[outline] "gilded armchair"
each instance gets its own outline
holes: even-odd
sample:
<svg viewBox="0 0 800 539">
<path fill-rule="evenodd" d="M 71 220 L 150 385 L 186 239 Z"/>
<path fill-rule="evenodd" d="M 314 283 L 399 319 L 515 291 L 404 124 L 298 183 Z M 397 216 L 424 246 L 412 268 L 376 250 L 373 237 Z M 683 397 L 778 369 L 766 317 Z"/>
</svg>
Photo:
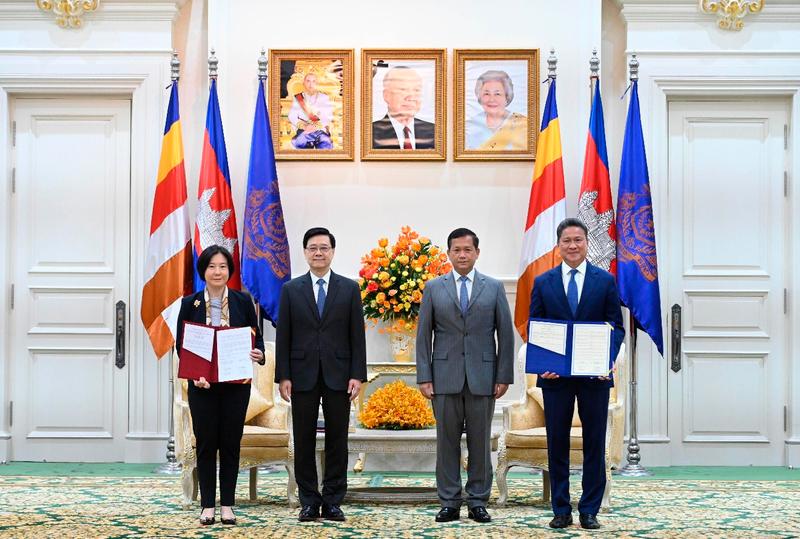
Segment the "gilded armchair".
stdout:
<svg viewBox="0 0 800 539">
<path fill-rule="evenodd" d="M 275 366 L 274 343 L 265 342 L 265 366 L 254 365 L 254 374 L 240 451 L 240 469 L 250 469 L 249 496 L 252 501 L 257 498 L 257 466 L 273 464 L 284 464 L 288 474 L 287 498 L 291 507 L 297 506 L 296 485 L 294 477 L 294 458 L 291 431 L 290 407 L 274 396 L 274 370 Z M 195 443 L 187 397 L 187 380 L 177 378 L 177 361 L 174 361 L 174 417 L 177 461 L 182 465 L 182 486 L 184 506 L 188 507 L 197 498 L 198 488 Z"/>
<path fill-rule="evenodd" d="M 508 493 L 506 477 L 509 468 L 513 466 L 522 466 L 543 469 L 543 500 L 550 501 L 550 488 L 547 452 L 547 444 L 542 391 L 536 385 L 537 376 L 533 374 L 526 374 L 526 389 L 521 401 L 504 407 L 503 414 L 503 430 L 500 436 L 496 477 L 499 494 L 498 504 L 502 506 L 507 501 Z M 610 391 L 606 438 L 606 474 L 607 480 L 601 507 L 606 510 L 610 507 L 611 469 L 618 467 L 622 459 L 625 418 L 627 382 L 625 366 L 625 347 L 623 343 L 617 357 L 614 375 L 614 386 Z M 576 404 L 570 436 L 570 466 L 578 468 L 582 465 L 582 430 Z M 526 348 L 524 345 L 518 354 L 521 361 L 525 361 Z"/>
</svg>

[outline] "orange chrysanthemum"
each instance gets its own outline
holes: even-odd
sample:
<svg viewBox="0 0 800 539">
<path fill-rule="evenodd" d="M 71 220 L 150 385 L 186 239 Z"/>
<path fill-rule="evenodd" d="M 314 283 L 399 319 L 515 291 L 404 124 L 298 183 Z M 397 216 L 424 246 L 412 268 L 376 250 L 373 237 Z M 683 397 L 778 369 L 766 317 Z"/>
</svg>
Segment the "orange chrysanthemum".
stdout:
<svg viewBox="0 0 800 539">
<path fill-rule="evenodd" d="M 359 421 L 368 429 L 419 429 L 433 426 L 435 422 L 432 410 L 428 402 L 418 389 L 409 387 L 401 380 L 397 380 L 378 389 L 370 396 L 363 410 L 359 415 Z"/>
</svg>

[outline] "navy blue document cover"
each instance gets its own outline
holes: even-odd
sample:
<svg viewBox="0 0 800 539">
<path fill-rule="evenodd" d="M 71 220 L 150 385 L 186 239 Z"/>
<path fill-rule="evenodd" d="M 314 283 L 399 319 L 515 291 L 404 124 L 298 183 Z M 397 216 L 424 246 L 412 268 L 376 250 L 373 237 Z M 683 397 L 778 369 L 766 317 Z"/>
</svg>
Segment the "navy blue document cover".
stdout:
<svg viewBox="0 0 800 539">
<path fill-rule="evenodd" d="M 572 375 L 572 352 L 574 325 L 606 325 L 606 322 L 581 322 L 577 323 L 570 321 L 533 318 L 529 320 L 529 341 L 527 345 L 525 373 L 540 374 L 547 372 L 555 373 L 562 377 L 581 376 L 597 376 L 595 375 Z M 566 325 L 566 337 L 565 354 L 561 354 L 530 343 L 530 322 L 543 322 L 561 325 Z M 613 365 L 612 349 L 613 345 L 613 338 L 609 338 L 608 363 L 609 372 Z"/>
</svg>

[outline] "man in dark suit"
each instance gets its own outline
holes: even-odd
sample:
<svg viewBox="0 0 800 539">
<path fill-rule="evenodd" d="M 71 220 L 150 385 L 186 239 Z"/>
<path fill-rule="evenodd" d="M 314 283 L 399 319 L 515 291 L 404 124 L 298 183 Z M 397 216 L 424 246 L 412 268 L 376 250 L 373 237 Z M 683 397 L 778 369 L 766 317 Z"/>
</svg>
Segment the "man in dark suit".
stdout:
<svg viewBox="0 0 800 539">
<path fill-rule="evenodd" d="M 424 396 L 432 400 L 437 426 L 436 484 L 441 508 L 435 519 L 438 523 L 458 520 L 463 497 L 460 464 L 461 432 L 466 429 L 468 456 L 467 481 L 465 487 L 469 518 L 482 523 L 490 522 L 491 518 L 486 508 L 491 490 L 492 474 L 490 446 L 491 426 L 496 399 L 501 398 L 513 382 L 514 329 L 504 287 L 500 281 L 477 272 L 473 267 L 479 255 L 479 240 L 473 231 L 459 227 L 448 236 L 448 255 L 453 265 L 453 271 L 430 281 L 425 285 L 418 323 L 416 360 L 418 385 Z"/>
<path fill-rule="evenodd" d="M 542 388 L 547 436 L 549 469 L 554 517 L 550 523 L 552 528 L 565 528 L 573 523 L 569 492 L 569 465 L 570 431 L 576 397 L 583 434 L 583 447 L 582 494 L 578 507 L 581 527 L 588 529 L 600 528 L 597 517 L 606 483 L 605 470 L 605 443 L 609 396 L 609 388 L 614 384 L 610 377 L 589 378 L 575 377 L 560 378 L 557 374 L 546 372 L 538 377 L 537 386 Z M 614 277 L 607 272 L 586 262 L 588 229 L 579 219 L 567 218 L 557 227 L 558 247 L 563 261 L 561 265 L 540 275 L 535 279 L 530 306 L 530 317 L 581 322 L 597 321 L 610 323 L 613 327 L 612 344 L 612 358 L 616 356 L 624 337 L 620 301 Z"/>
<path fill-rule="evenodd" d="M 302 507 L 299 516 L 299 521 L 311 521 L 321 518 L 342 521 L 346 519 L 340 507 L 347 489 L 348 433 L 351 402 L 356 398 L 366 377 L 366 350 L 363 313 L 359 288 L 355 282 L 332 272 L 330 268 L 336 244 L 334 236 L 325 228 L 312 228 L 305 233 L 303 240 L 304 253 L 311 271 L 284 284 L 281 292 L 279 318 L 276 335 L 276 377 L 282 398 L 292 402 L 292 420 L 294 437 L 295 473 Z M 315 460 L 316 433 L 320 400 L 322 404 L 325 426 L 325 474 L 320 495 Z"/>
<path fill-rule="evenodd" d="M 435 145 L 434 135 L 435 131 L 434 124 L 415 117 L 422 105 L 422 91 L 423 85 L 421 77 L 414 69 L 404 66 L 390 68 L 383 79 L 383 97 L 388 109 L 387 114 L 380 120 L 373 122 L 372 127 L 372 149 L 381 149 L 410 150 L 419 149 L 434 149 Z"/>
</svg>

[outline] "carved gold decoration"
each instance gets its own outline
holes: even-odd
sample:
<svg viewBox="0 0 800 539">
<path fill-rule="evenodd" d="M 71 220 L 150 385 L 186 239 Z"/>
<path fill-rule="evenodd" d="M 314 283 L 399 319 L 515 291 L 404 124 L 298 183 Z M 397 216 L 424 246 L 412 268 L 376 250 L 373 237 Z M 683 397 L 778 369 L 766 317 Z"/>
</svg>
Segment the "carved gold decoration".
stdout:
<svg viewBox="0 0 800 539">
<path fill-rule="evenodd" d="M 710 14 L 715 14 L 719 17 L 718 26 L 722 29 L 735 31 L 739 31 L 744 27 L 743 18 L 749 13 L 759 13 L 763 8 L 765 0 L 699 0 L 699 6 L 702 12 Z"/>
<path fill-rule="evenodd" d="M 57 24 L 62 28 L 80 28 L 83 24 L 81 17 L 86 13 L 92 12 L 98 9 L 100 0 L 36 0 L 36 5 L 40 10 L 53 13 L 56 17 Z"/>
</svg>

